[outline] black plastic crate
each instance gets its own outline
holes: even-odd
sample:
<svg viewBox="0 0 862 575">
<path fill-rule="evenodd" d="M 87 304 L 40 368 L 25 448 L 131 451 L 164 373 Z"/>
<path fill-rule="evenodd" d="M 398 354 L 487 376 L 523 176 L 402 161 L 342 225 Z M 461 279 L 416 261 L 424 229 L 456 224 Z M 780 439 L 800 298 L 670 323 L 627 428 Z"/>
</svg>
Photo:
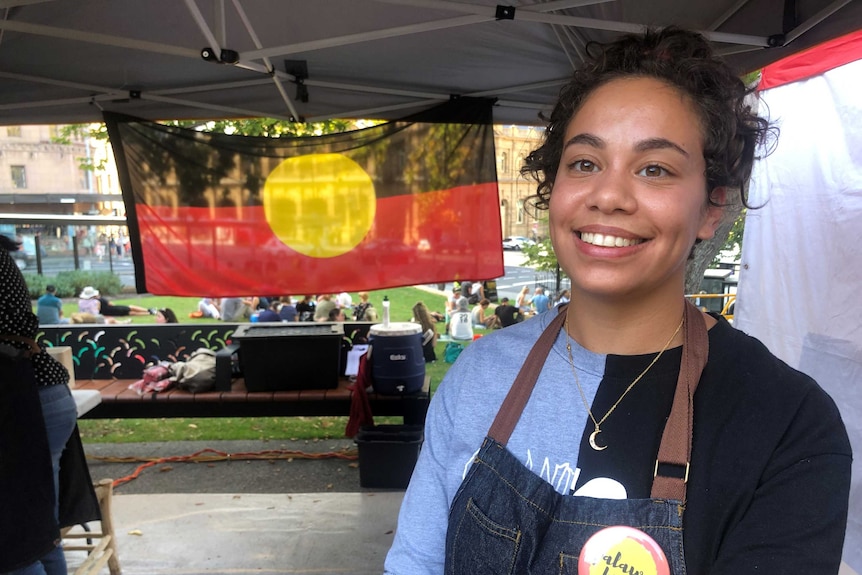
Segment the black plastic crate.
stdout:
<svg viewBox="0 0 862 575">
<path fill-rule="evenodd" d="M 380 425 L 362 427 L 354 440 L 358 447 L 360 479 L 360 487 L 367 488 L 406 489 L 415 466 L 424 437 L 423 427 L 418 425 Z"/>
<path fill-rule="evenodd" d="M 343 334 L 343 325 L 339 323 L 301 323 L 282 324 L 275 323 L 242 325 L 234 333 L 231 339 L 239 343 L 239 359 L 247 391 L 274 391 L 336 388 L 339 380 Z"/>
</svg>

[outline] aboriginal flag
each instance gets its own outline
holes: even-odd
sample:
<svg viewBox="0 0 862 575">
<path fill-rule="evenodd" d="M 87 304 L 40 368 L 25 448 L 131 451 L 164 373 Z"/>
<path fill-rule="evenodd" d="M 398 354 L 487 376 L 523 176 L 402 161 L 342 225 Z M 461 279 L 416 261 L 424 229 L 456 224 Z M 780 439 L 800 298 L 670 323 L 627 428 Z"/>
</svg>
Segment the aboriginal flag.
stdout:
<svg viewBox="0 0 862 575">
<path fill-rule="evenodd" d="M 313 294 L 365 290 L 467 279 L 480 281 L 503 275 L 499 210 L 490 101 L 464 97 L 414 117 L 348 133 L 296 138 L 266 138 L 207 133 L 111 114 L 105 116 L 118 167 L 135 263 L 137 291 L 163 295 L 196 296 L 238 296 L 262 294 Z"/>
</svg>

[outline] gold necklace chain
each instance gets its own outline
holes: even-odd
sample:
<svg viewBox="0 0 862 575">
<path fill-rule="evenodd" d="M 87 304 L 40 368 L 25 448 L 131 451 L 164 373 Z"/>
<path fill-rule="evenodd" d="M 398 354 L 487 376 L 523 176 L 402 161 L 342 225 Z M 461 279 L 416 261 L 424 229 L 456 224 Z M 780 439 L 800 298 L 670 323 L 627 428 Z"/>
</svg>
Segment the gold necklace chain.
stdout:
<svg viewBox="0 0 862 575">
<path fill-rule="evenodd" d="M 660 358 L 670 345 L 680 331 L 684 323 L 685 314 L 670 338 L 645 369 L 637 376 L 600 420 L 597 421 L 591 410 L 583 390 L 580 384 L 578 375 L 574 363 L 571 344 L 571 340 L 568 330 L 568 310 L 564 325 L 564 330 L 566 334 L 566 346 L 569 362 L 582 400 L 591 420 L 595 426 L 595 430 L 589 435 L 589 443 L 592 448 L 597 451 L 602 451 L 608 447 L 597 445 L 596 438 L 601 431 L 600 427 L 613 412 L 629 392 L 646 374 Z"/>
</svg>

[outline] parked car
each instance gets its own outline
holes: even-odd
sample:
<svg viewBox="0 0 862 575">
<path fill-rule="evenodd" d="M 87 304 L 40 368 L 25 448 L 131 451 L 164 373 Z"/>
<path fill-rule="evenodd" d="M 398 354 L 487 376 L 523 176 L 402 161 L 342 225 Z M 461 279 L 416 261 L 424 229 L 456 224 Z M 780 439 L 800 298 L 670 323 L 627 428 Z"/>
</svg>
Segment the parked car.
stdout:
<svg viewBox="0 0 862 575">
<path fill-rule="evenodd" d="M 535 242 L 529 238 L 522 236 L 510 236 L 512 237 L 507 237 L 502 240 L 502 246 L 503 250 L 514 250 L 521 251 L 524 245 L 535 245 Z"/>
</svg>

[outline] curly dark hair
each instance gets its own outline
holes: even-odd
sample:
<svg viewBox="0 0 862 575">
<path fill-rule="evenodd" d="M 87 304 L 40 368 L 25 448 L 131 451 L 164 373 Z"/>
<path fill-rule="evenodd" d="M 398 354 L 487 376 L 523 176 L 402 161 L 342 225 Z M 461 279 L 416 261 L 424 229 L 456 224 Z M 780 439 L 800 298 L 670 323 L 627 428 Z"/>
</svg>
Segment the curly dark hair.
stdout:
<svg viewBox="0 0 862 575">
<path fill-rule="evenodd" d="M 587 47 L 588 61 L 561 90 L 559 98 L 550 116 L 542 145 L 528 155 L 521 170 L 522 175 L 534 178 L 538 183 L 536 195 L 531 198 L 538 209 L 547 209 L 562 153 L 566 128 L 572 118 L 592 92 L 612 80 L 627 77 L 651 77 L 667 83 L 688 96 L 702 120 L 707 190 L 711 191 L 719 187 L 742 188 L 751 173 L 757 143 L 766 142 L 773 130 L 766 119 L 757 116 L 744 101 L 751 91 L 726 63 L 716 56 L 706 39 L 701 34 L 672 27 L 658 30 L 648 29 L 642 34 L 630 34 L 608 44 L 589 43 Z M 748 206 L 745 194 L 739 193 L 744 206 Z"/>
</svg>

